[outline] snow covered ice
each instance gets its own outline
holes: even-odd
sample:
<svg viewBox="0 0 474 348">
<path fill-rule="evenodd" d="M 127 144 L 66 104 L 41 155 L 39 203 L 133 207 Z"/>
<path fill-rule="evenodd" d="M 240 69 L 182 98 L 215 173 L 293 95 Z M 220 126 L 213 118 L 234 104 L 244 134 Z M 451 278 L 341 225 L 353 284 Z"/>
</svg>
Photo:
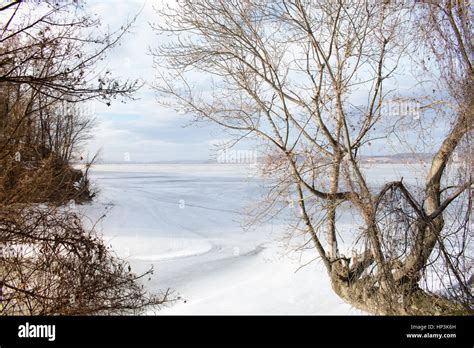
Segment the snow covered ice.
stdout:
<svg viewBox="0 0 474 348">
<path fill-rule="evenodd" d="M 303 264 L 315 257 L 315 251 L 290 252 L 283 241 L 287 230 L 287 221 L 277 219 L 246 231 L 241 225 L 245 220 L 245 208 L 259 200 L 262 187 L 260 178 L 254 176 L 254 168 L 250 165 L 223 164 L 96 164 L 90 174 L 99 191 L 98 197 L 92 204 L 84 206 L 85 213 L 92 223 L 106 212 L 106 217 L 100 221 L 98 228 L 119 256 L 128 260 L 135 272 L 145 271 L 153 264 L 155 273 L 145 285 L 150 291 L 171 288 L 183 298 L 156 314 L 350 314 L 365 314 L 345 303 L 333 292 L 322 263 L 315 261 L 300 269 Z M 369 171 L 369 176 L 374 183 L 402 177 L 415 183 L 418 174 L 408 167 L 387 164 L 378 166 L 376 170 Z"/>
</svg>

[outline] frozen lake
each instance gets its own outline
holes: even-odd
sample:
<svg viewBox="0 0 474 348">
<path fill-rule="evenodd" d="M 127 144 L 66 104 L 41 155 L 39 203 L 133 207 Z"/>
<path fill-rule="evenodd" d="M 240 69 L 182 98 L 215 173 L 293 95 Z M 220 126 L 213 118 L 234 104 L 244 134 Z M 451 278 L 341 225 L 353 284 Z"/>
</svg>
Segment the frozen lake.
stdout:
<svg viewBox="0 0 474 348">
<path fill-rule="evenodd" d="M 83 208 L 92 222 L 106 212 L 106 217 L 99 223 L 98 228 L 120 256 L 128 260 L 137 273 L 153 265 L 156 273 L 146 285 L 151 290 L 171 288 L 184 298 L 163 310 L 158 314 L 361 314 L 357 311 L 333 294 L 328 278 L 318 260 L 299 270 L 300 266 L 316 256 L 313 251 L 299 252 L 288 252 L 284 239 L 287 226 L 285 219 L 277 219 L 247 231 L 241 226 L 245 221 L 245 208 L 258 201 L 261 195 L 262 180 L 254 176 L 253 166 L 224 164 L 98 164 L 91 172 L 91 176 L 100 193 L 94 203 Z M 416 182 L 418 178 L 424 176 L 425 169 L 420 166 L 405 166 L 384 164 L 368 170 L 368 176 L 374 185 L 382 184 L 386 180 L 404 177 L 405 181 Z"/>
</svg>

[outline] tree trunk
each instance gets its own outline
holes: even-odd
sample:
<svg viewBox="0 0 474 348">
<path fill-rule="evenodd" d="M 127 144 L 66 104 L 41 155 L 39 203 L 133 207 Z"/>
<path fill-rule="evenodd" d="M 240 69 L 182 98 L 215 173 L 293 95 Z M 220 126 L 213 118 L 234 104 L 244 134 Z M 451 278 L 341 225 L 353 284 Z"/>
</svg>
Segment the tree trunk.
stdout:
<svg viewBox="0 0 474 348">
<path fill-rule="evenodd" d="M 399 285 L 396 293 L 384 291 L 377 284 L 372 276 L 361 277 L 355 280 L 350 279 L 350 273 L 343 261 L 337 261 L 333 265 L 330 276 L 332 288 L 339 297 L 349 304 L 360 310 L 377 315 L 468 315 L 473 313 L 460 304 L 427 292 L 416 286 L 410 288 Z"/>
</svg>

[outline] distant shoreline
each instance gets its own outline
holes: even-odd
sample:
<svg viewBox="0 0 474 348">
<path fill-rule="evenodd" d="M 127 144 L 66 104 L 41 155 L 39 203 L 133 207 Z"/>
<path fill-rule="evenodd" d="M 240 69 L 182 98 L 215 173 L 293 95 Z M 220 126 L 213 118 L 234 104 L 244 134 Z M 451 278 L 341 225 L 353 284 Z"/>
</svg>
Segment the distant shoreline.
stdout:
<svg viewBox="0 0 474 348">
<path fill-rule="evenodd" d="M 430 163 L 434 154 L 428 153 L 399 153 L 401 154 L 388 155 L 366 156 L 360 156 L 359 159 L 362 163 L 366 164 L 377 163 L 381 164 L 386 163 L 396 164 L 419 163 L 421 162 Z M 253 165 L 258 164 L 261 162 L 253 163 L 241 163 L 237 161 L 235 163 L 231 162 L 225 163 L 214 160 L 185 160 L 163 161 L 137 162 L 139 161 L 104 161 L 97 161 L 95 164 L 113 165 L 128 165 L 137 164 L 141 165 L 164 164 L 211 164 L 234 165 Z M 80 165 L 85 163 L 79 162 L 74 163 L 74 165 Z"/>
</svg>

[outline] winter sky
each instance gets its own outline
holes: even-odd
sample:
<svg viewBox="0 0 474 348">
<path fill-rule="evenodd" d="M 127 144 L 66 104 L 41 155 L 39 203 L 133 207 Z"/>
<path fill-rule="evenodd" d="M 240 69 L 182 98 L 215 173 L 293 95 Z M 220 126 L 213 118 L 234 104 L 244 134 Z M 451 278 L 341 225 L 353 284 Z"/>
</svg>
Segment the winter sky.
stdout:
<svg viewBox="0 0 474 348">
<path fill-rule="evenodd" d="M 179 115 L 173 110 L 162 107 L 156 101 L 157 97 L 151 87 L 157 73 L 153 66 L 153 59 L 148 51 L 150 47 L 156 47 L 160 39 L 150 27 L 150 23 L 160 21 L 154 7 L 162 5 L 163 1 L 157 0 L 133 0 L 121 1 L 107 0 L 91 1 L 86 3 L 87 12 L 96 14 L 100 17 L 105 28 L 109 26 L 111 30 L 117 29 L 128 20 L 139 14 L 137 19 L 130 33 L 124 37 L 122 44 L 109 53 L 106 60 L 107 67 L 119 78 L 143 79 L 145 84 L 135 96 L 136 100 L 125 103 L 115 102 L 109 107 L 100 103 L 95 103 L 94 107 L 97 124 L 93 133 L 94 137 L 85 148 L 85 152 L 91 155 L 100 149 L 100 159 L 106 162 L 123 162 L 127 155 L 131 162 L 150 162 L 195 160 L 204 161 L 210 159 L 216 148 L 212 145 L 227 138 L 217 128 L 210 125 L 190 125 L 191 117 L 187 115 Z M 372 154 L 403 152 L 382 142 L 372 148 Z"/>
<path fill-rule="evenodd" d="M 93 103 L 97 125 L 93 133 L 94 137 L 87 147 L 86 152 L 93 153 L 100 149 L 101 159 L 108 162 L 122 162 L 127 154 L 132 162 L 174 161 L 189 160 L 207 160 L 210 155 L 209 147 L 212 142 L 219 138 L 218 132 L 208 127 L 189 126 L 191 118 L 184 115 L 178 115 L 173 111 L 157 105 L 155 94 L 151 87 L 156 73 L 153 67 L 153 60 L 148 52 L 148 48 L 158 43 L 158 39 L 150 27 L 149 23 L 158 21 L 152 6 L 158 6 L 160 1 L 145 1 L 137 0 L 117 1 L 109 0 L 107 1 L 91 1 L 86 4 L 89 12 L 98 14 L 104 26 L 110 26 L 110 30 L 117 29 L 129 19 L 140 13 L 131 31 L 124 39 L 121 44 L 108 54 L 106 63 L 116 77 L 143 80 L 145 84 L 135 96 L 136 100 L 125 103 L 115 102 L 109 107 L 100 103 Z"/>
</svg>

